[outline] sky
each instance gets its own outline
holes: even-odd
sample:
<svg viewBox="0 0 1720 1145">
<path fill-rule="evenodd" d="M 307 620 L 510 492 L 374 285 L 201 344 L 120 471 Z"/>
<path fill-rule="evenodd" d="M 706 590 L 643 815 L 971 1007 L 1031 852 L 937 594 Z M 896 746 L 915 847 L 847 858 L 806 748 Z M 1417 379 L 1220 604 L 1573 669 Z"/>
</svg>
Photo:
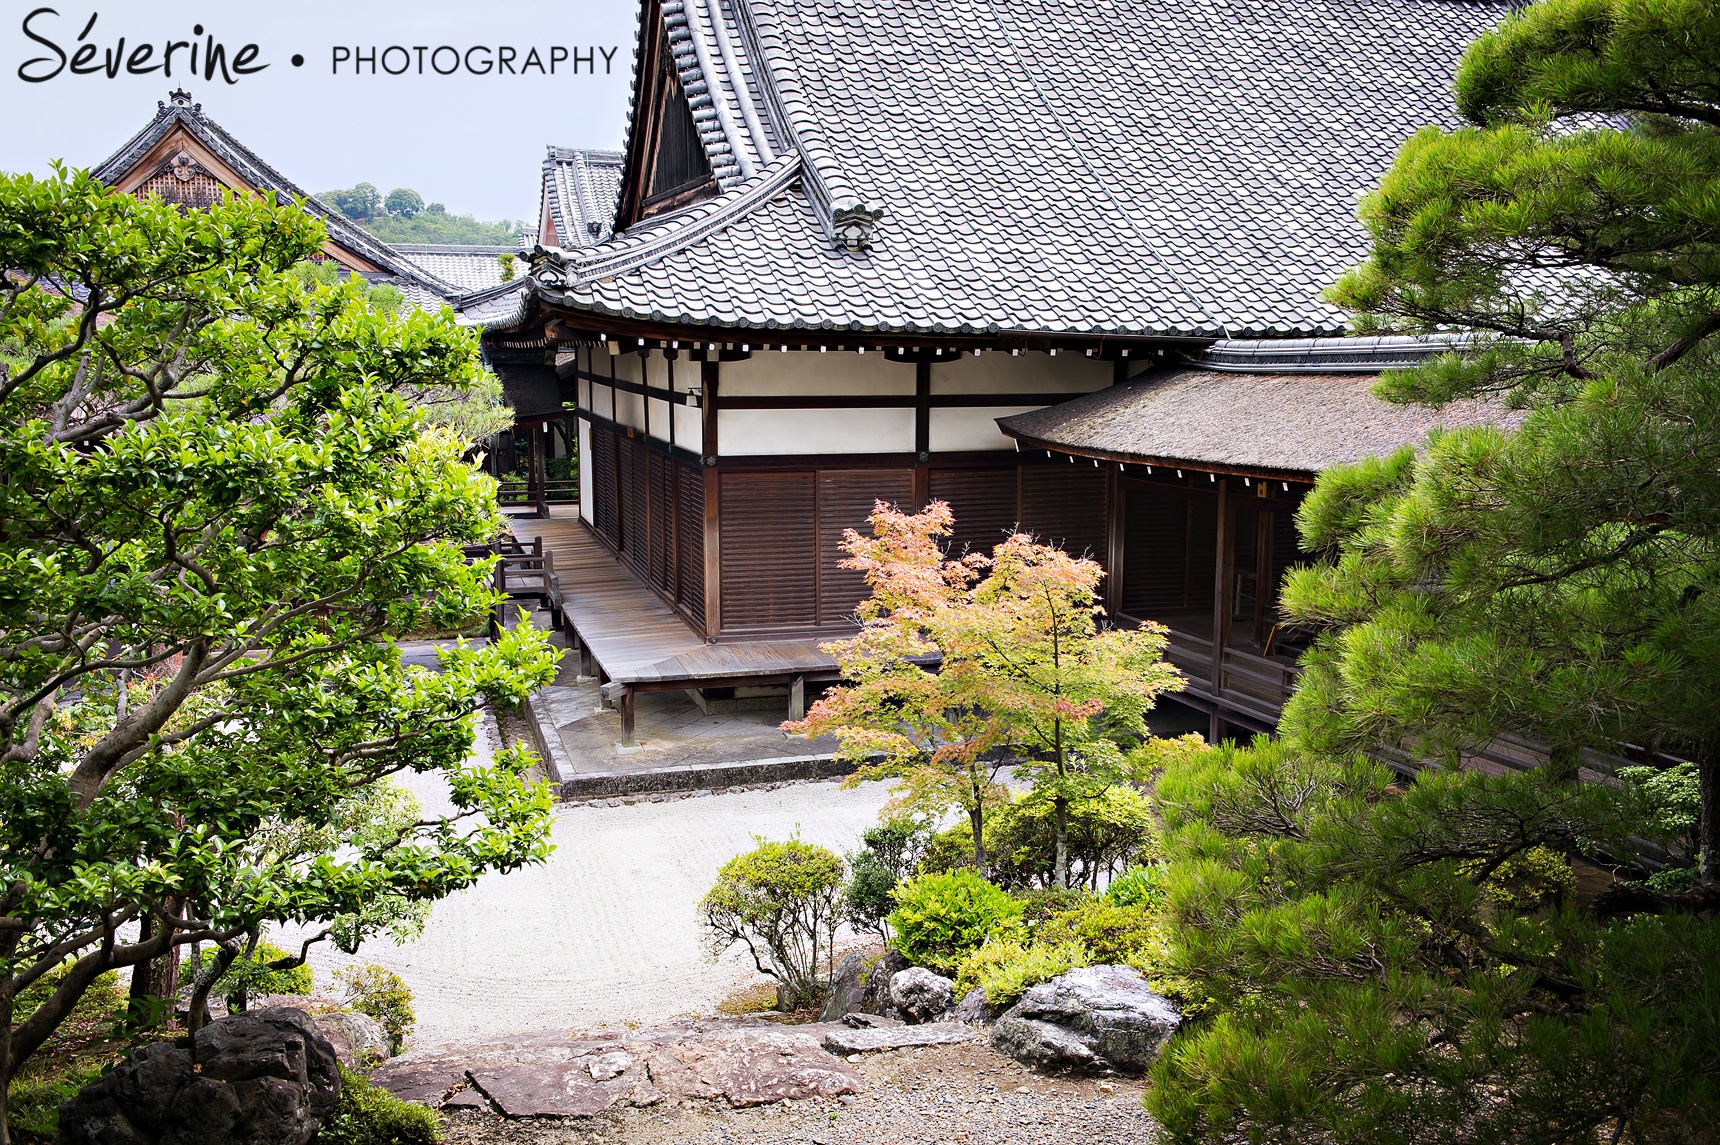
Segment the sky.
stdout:
<svg viewBox="0 0 1720 1145">
<path fill-rule="evenodd" d="M 183 84 L 209 116 L 288 178 L 313 193 L 370 182 L 383 192 L 408 186 L 458 214 L 536 222 L 545 145 L 620 149 L 624 139 L 638 0 L 343 0 L 294 0 L 289 4 L 186 3 L 179 0 L 0 0 L 0 170 L 46 172 L 53 158 L 81 168 L 100 163 L 147 123 L 170 90 Z M 205 74 L 211 38 L 228 70 Z M 160 71 L 167 46 L 175 43 L 171 74 Z M 195 76 L 187 68 L 191 41 L 200 49 Z"/>
</svg>

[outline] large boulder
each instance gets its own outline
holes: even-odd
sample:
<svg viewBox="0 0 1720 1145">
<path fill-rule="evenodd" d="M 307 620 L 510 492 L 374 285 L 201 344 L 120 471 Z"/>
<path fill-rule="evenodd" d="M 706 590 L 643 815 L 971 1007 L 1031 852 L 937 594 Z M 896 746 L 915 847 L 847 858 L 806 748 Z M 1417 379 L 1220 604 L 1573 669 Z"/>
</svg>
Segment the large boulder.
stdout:
<svg viewBox="0 0 1720 1145">
<path fill-rule="evenodd" d="M 864 990 L 860 1007 L 861 1012 L 896 1018 L 904 1017 L 892 1001 L 890 988 L 895 974 L 909 967 L 907 959 L 894 949 L 889 949 L 865 968 Z"/>
<path fill-rule="evenodd" d="M 992 1011 L 984 989 L 980 987 L 974 987 L 962 999 L 948 1017 L 948 1020 L 971 1025 L 982 1024 L 989 1020 Z"/>
<path fill-rule="evenodd" d="M 348 1010 L 334 1010 L 311 1015 L 319 1029 L 330 1042 L 341 1062 L 350 1069 L 363 1070 L 392 1057 L 392 1042 L 386 1029 L 379 1021 L 367 1015 Z"/>
<path fill-rule="evenodd" d="M 817 1022 L 838 1022 L 848 1013 L 861 1012 L 865 998 L 866 965 L 869 960 L 865 952 L 855 951 L 849 953 L 838 963 L 833 976 L 831 990 L 819 1012 Z"/>
<path fill-rule="evenodd" d="M 1029 989 L 1019 1002 L 998 1019 L 991 1034 L 994 1047 L 1018 1061 L 1037 1068 L 1138 1074 L 1146 1071 L 1180 1023 L 1180 1015 L 1173 1004 L 1150 989 L 1137 971 L 1125 966 L 1107 965 L 1074 970 Z"/>
<path fill-rule="evenodd" d="M 337 1106 L 341 1086 L 335 1051 L 310 1017 L 297 1009 L 273 1008 L 220 1018 L 197 1033 L 194 1047 L 186 1040 L 158 1043 L 144 1048 L 60 1106 L 60 1145 L 307 1145 Z"/>
<path fill-rule="evenodd" d="M 951 980 L 920 967 L 909 967 L 894 974 L 890 981 L 890 1000 L 906 1021 L 916 1024 L 933 1021 L 951 1008 L 954 1003 L 954 985 Z"/>
</svg>

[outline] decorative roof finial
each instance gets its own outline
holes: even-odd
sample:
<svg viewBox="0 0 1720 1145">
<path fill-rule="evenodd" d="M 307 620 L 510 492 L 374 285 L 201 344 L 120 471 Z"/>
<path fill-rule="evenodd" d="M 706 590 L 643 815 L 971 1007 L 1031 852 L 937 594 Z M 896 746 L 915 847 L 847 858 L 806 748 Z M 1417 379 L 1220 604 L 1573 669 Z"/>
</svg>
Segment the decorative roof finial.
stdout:
<svg viewBox="0 0 1720 1145">
<path fill-rule="evenodd" d="M 832 218 L 835 246 L 855 254 L 871 247 L 873 227 L 884 215 L 883 209 L 869 210 L 857 200 L 850 199 L 833 205 Z"/>
<path fill-rule="evenodd" d="M 192 97 L 189 92 L 181 88 L 177 88 L 169 94 L 169 99 L 173 107 L 192 107 Z"/>
</svg>

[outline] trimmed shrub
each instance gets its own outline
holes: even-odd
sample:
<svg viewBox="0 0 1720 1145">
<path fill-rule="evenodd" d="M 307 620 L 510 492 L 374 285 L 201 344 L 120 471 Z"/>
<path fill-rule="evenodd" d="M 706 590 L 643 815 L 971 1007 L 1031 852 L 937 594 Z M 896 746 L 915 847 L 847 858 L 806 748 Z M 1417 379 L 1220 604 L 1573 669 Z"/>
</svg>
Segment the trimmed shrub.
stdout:
<svg viewBox="0 0 1720 1145">
<path fill-rule="evenodd" d="M 729 860 L 719 870 L 718 879 L 701 903 L 714 955 L 744 944 L 760 972 L 778 980 L 785 1006 L 791 1010 L 814 1006 L 828 989 L 833 969 L 834 937 L 840 922 L 840 905 L 845 873 L 843 861 L 830 850 L 793 839 L 782 842 L 762 842 L 752 851 Z"/>
<path fill-rule="evenodd" d="M 376 964 L 363 964 L 345 967 L 337 971 L 335 977 L 345 990 L 345 1002 L 351 1008 L 374 1019 L 382 1025 L 389 1035 L 391 1052 L 398 1053 L 415 1027 L 415 1014 L 412 991 L 400 976 Z"/>
<path fill-rule="evenodd" d="M 286 970 L 269 970 L 268 963 L 294 956 L 265 940 L 258 942 L 250 958 L 241 957 L 233 962 L 211 989 L 211 994 L 225 998 L 230 1008 L 236 1008 L 242 1000 L 273 995 L 309 995 L 314 987 L 313 971 L 307 962 Z M 217 950 L 211 946 L 202 948 L 197 959 L 186 958 L 181 965 L 181 981 L 189 984 L 198 969 L 216 961 Z"/>
<path fill-rule="evenodd" d="M 1111 881 L 1104 894 L 1104 900 L 1114 906 L 1155 906 L 1161 901 L 1163 893 L 1163 867 L 1157 864 L 1133 865 Z"/>
<path fill-rule="evenodd" d="M 1095 964 L 1117 964 L 1130 965 L 1146 974 L 1158 942 L 1158 933 L 1154 926 L 1151 908 L 1144 905 L 1119 906 L 1103 900 L 1094 900 L 1076 909 L 1053 917 L 1042 926 L 1036 936 L 1040 942 L 1053 945 L 1077 944 L 1087 951 Z"/>
<path fill-rule="evenodd" d="M 1052 944 L 1041 942 L 1024 945 L 1010 938 L 998 938 L 969 953 L 962 961 L 957 974 L 957 993 L 962 996 L 975 987 L 983 989 L 989 1006 L 998 1011 L 1012 1005 L 1031 987 L 1073 969 L 1094 964 L 1091 955 L 1078 940 Z"/>
<path fill-rule="evenodd" d="M 887 917 L 894 907 L 894 890 L 913 871 L 925 842 L 925 830 L 912 820 L 901 819 L 887 822 L 866 831 L 862 836 L 863 850 L 847 856 L 850 877 L 843 891 L 843 908 L 848 922 L 855 931 L 872 931 L 887 941 L 890 937 Z"/>
<path fill-rule="evenodd" d="M 969 869 L 919 876 L 897 889 L 895 910 L 887 920 L 896 933 L 892 945 L 911 962 L 946 975 L 954 972 L 965 955 L 996 934 L 1019 927 L 1023 905 Z"/>
<path fill-rule="evenodd" d="M 402 1100 L 386 1090 L 369 1082 L 365 1077 L 341 1066 L 342 1089 L 337 1109 L 314 1139 L 315 1145 L 434 1145 L 442 1140 L 441 1119 L 429 1108 Z"/>
<path fill-rule="evenodd" d="M 1148 799 L 1129 787 L 1111 787 L 1101 797 L 1071 803 L 1068 816 L 1069 875 L 1071 886 L 1086 886 L 1096 890 L 1106 878 L 1158 850 L 1155 822 Z M 1010 889 L 1054 886 L 1055 824 L 1053 804 L 1048 800 L 1025 797 L 995 809 L 987 821 L 985 833 L 993 881 Z"/>
<path fill-rule="evenodd" d="M 918 874 L 939 874 L 957 870 L 974 870 L 975 864 L 971 829 L 965 822 L 943 831 L 937 832 L 927 839 L 915 869 Z M 990 844 L 990 828 L 985 831 L 988 848 Z"/>
</svg>

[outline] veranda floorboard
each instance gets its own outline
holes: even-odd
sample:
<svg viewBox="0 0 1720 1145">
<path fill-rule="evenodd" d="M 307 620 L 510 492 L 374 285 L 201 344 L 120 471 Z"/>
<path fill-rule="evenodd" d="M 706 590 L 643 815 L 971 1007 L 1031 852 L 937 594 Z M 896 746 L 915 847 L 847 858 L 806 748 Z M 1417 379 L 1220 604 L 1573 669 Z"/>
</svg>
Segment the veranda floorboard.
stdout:
<svg viewBox="0 0 1720 1145">
<path fill-rule="evenodd" d="M 764 640 L 709 644 L 668 605 L 623 565 L 580 519 L 574 517 L 518 518 L 511 523 L 516 536 L 527 542 L 541 535 L 545 550 L 553 553 L 567 620 L 605 675 L 617 683 L 644 686 L 682 683 L 695 687 L 700 680 L 776 679 L 835 671 L 835 660 L 819 650 L 820 639 Z"/>
</svg>

